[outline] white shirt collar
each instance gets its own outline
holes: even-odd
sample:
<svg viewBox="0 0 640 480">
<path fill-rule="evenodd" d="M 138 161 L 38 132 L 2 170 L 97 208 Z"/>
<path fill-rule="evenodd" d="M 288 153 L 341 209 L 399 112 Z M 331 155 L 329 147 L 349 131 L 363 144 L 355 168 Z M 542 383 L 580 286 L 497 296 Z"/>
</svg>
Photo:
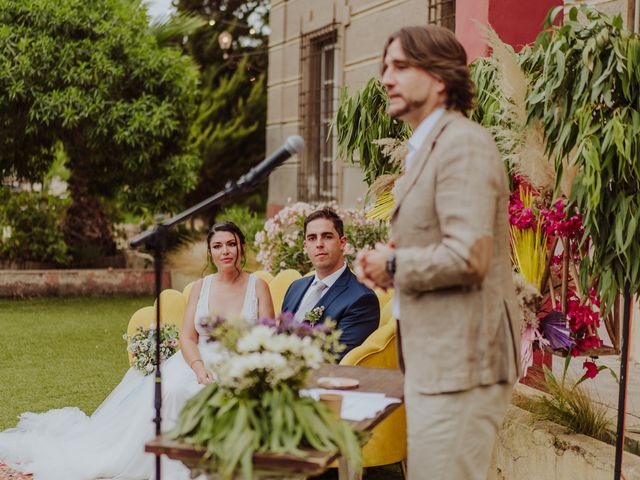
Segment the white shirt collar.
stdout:
<svg viewBox="0 0 640 480">
<path fill-rule="evenodd" d="M 408 145 L 409 151 L 406 158 L 405 165 L 405 171 L 408 171 L 415 154 L 420 148 L 435 125 L 445 112 L 445 108 L 441 107 L 431 112 L 419 125 L 408 140 Z"/>
<path fill-rule="evenodd" d="M 346 269 L 347 267 L 346 262 L 341 268 L 321 280 L 328 288 L 324 290 L 323 294 L 333 285 Z M 317 276 L 318 275 L 314 275 L 314 279 L 312 285 L 320 280 Z"/>
</svg>

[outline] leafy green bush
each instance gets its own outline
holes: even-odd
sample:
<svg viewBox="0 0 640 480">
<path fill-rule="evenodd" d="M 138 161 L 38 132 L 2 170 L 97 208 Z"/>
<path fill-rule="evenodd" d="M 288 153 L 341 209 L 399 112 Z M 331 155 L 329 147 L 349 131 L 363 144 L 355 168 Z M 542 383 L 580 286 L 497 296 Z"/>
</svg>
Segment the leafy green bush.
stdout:
<svg viewBox="0 0 640 480">
<path fill-rule="evenodd" d="M 39 192 L 13 192 L 6 188 L 0 188 L 0 226 L 2 235 L 0 239 L 0 259 L 22 262 L 26 261 L 47 262 L 63 265 L 69 263 L 68 247 L 64 240 L 61 224 L 64 214 L 69 202 L 65 199 Z"/>
</svg>

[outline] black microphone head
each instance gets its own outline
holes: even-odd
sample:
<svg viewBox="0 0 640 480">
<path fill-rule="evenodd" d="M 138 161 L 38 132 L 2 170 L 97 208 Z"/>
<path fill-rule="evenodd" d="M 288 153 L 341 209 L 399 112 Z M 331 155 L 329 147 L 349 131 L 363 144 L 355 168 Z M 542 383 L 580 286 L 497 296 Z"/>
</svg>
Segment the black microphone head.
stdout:
<svg viewBox="0 0 640 480">
<path fill-rule="evenodd" d="M 304 146 L 304 141 L 302 137 L 298 135 L 294 135 L 288 137 L 285 143 L 284 148 L 292 155 L 299 153 L 303 150 Z"/>
</svg>

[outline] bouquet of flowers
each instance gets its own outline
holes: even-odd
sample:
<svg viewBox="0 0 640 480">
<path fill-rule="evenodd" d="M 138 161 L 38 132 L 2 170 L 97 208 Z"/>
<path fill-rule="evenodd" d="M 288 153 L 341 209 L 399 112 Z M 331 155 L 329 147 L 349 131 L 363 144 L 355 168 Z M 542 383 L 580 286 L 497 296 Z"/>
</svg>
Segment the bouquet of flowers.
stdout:
<svg viewBox="0 0 640 480">
<path fill-rule="evenodd" d="M 266 270 L 276 273 L 285 269 L 294 269 L 300 272 L 308 272 L 312 266 L 303 249 L 304 218 L 315 210 L 326 207 L 332 209 L 343 219 L 346 240 L 345 255 L 348 262 L 353 260 L 357 251 L 367 246 L 372 246 L 379 242 L 386 242 L 388 234 L 388 227 L 385 221 L 367 218 L 366 214 L 363 210 L 349 209 L 340 209 L 335 202 L 314 205 L 302 202 L 298 202 L 290 206 L 286 207 L 265 223 L 264 230 L 258 232 L 255 237 L 255 245 L 258 251 L 257 261 L 261 263 Z"/>
<path fill-rule="evenodd" d="M 136 334 L 129 336 L 126 332 L 123 336 L 123 339 L 128 342 L 127 351 L 131 353 L 132 357 L 129 365 L 147 375 L 155 371 L 156 353 L 156 327 L 154 323 L 147 330 L 141 326 L 137 328 Z M 162 361 L 170 357 L 177 352 L 179 345 L 178 338 L 179 334 L 178 327 L 172 324 L 162 324 L 160 334 L 160 356 Z"/>
<path fill-rule="evenodd" d="M 592 287 L 587 293 L 582 291 L 576 265 L 587 252 L 589 238 L 585 239 L 581 216 L 562 199 L 551 202 L 548 196 L 531 185 L 526 178 L 517 175 L 513 177 L 514 187 L 509 204 L 512 262 L 515 269 L 514 278 L 518 297 L 524 318 L 522 337 L 522 365 L 524 372 L 531 365 L 533 344 L 574 356 L 588 353 L 603 344 L 597 333 L 602 317 L 600 301 Z M 595 363 L 587 361 L 584 366 L 587 376 L 593 378 Z"/>
<path fill-rule="evenodd" d="M 305 385 L 309 372 L 324 362 L 332 362 L 342 347 L 338 341 L 340 333 L 331 320 L 316 326 L 295 322 L 289 314 L 276 319 L 253 322 L 212 318 L 203 323 L 210 337 L 213 361 L 208 365 L 214 373 L 215 380 L 187 402 L 181 413 L 176 426 L 170 435 L 192 445 L 205 448 L 222 478 L 231 479 L 240 471 L 245 479 L 254 479 L 252 460 L 253 453 L 266 451 L 305 457 L 305 446 L 321 451 L 338 451 L 356 467 L 361 463 L 360 437 L 347 423 L 338 420 L 327 406 L 308 397 L 301 397 L 298 392 Z"/>
</svg>

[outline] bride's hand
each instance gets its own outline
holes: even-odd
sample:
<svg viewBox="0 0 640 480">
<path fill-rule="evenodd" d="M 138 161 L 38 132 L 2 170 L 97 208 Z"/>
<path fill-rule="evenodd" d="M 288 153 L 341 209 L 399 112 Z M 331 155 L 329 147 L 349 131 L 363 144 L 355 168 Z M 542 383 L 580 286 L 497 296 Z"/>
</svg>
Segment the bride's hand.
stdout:
<svg viewBox="0 0 640 480">
<path fill-rule="evenodd" d="M 194 366 L 198 384 L 206 385 L 212 383 L 214 379 L 213 373 L 204 366 L 202 362 L 197 362 L 199 363 Z"/>
<path fill-rule="evenodd" d="M 197 381 L 199 384 L 206 385 L 212 383 L 214 380 L 213 373 L 206 369 L 203 369 L 204 371 L 197 374 Z"/>
</svg>

